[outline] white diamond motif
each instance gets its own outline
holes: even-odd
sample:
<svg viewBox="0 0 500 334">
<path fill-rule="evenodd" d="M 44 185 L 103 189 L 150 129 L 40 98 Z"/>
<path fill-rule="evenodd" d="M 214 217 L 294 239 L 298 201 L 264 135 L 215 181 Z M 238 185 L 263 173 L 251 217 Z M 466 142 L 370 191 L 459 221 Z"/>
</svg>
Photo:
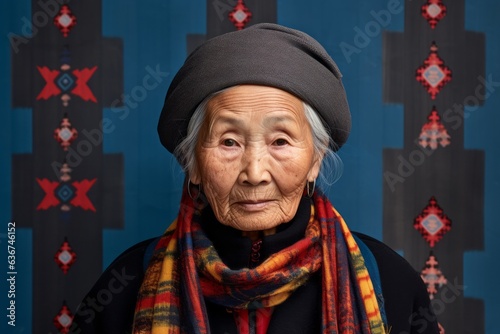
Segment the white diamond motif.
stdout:
<svg viewBox="0 0 500 334">
<path fill-rule="evenodd" d="M 67 128 L 63 128 L 59 133 L 59 137 L 64 141 L 65 141 L 69 140 L 72 136 L 72 132 Z"/>
<path fill-rule="evenodd" d="M 441 7 L 435 4 L 430 4 L 427 9 L 427 13 L 433 18 L 437 17 L 441 12 Z"/>
<path fill-rule="evenodd" d="M 71 317 L 70 317 L 66 314 L 62 314 L 62 315 L 58 317 L 58 322 L 64 327 L 69 327 L 72 321 Z"/>
<path fill-rule="evenodd" d="M 72 255 L 66 250 L 65 250 L 59 254 L 58 258 L 63 264 L 67 264 L 71 261 L 72 257 Z"/>
<path fill-rule="evenodd" d="M 64 14 L 59 17 L 58 21 L 63 27 L 67 27 L 72 24 L 72 19 L 69 15 L 65 14 Z"/>
<path fill-rule="evenodd" d="M 432 214 L 430 214 L 421 222 L 422 226 L 432 235 L 436 234 L 443 226 L 443 224 L 440 219 L 436 215 Z"/>
<path fill-rule="evenodd" d="M 442 70 L 436 65 L 431 65 L 424 71 L 423 75 L 425 79 L 429 84 L 429 85 L 433 87 L 437 87 L 444 78 L 445 76 Z"/>
<path fill-rule="evenodd" d="M 239 10 L 235 12 L 233 16 L 235 19 L 237 21 L 241 23 L 242 22 L 246 19 L 247 15 L 243 10 Z"/>
</svg>

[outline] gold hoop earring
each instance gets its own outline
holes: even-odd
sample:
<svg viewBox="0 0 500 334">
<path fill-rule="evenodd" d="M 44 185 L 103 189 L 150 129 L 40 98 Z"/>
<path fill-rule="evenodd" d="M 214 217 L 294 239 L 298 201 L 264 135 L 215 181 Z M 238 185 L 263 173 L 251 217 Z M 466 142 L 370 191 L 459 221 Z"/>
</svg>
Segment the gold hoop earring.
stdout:
<svg viewBox="0 0 500 334">
<path fill-rule="evenodd" d="M 307 192 L 307 196 L 310 198 L 312 198 L 314 193 L 316 180 L 315 178 L 312 182 L 308 181 L 306 187 Z M 311 185 L 312 183 L 312 187 Z"/>
<path fill-rule="evenodd" d="M 201 189 L 201 184 L 196 185 L 191 183 L 191 181 L 192 180 L 188 179 L 187 190 L 189 197 L 194 201 L 195 201 L 200 197 Z M 197 186 L 196 196 L 194 198 L 193 196 L 190 189 L 191 187 L 191 185 L 196 186 Z"/>
</svg>

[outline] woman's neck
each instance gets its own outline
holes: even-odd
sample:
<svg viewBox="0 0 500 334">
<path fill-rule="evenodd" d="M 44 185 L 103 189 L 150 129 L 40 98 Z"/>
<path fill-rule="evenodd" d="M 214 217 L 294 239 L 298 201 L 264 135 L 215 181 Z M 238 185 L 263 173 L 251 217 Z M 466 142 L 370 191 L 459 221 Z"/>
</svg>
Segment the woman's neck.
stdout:
<svg viewBox="0 0 500 334">
<path fill-rule="evenodd" d="M 243 231 L 242 234 L 243 236 L 248 237 L 251 241 L 255 241 L 261 239 L 262 237 L 272 235 L 276 233 L 276 227 L 273 228 L 265 230 L 253 231 Z"/>
</svg>

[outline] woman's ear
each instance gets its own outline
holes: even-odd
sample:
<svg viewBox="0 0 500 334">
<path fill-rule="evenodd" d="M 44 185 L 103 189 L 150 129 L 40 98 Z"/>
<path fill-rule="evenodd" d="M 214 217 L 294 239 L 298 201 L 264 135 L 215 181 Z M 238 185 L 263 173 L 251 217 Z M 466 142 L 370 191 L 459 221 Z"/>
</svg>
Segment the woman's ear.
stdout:
<svg viewBox="0 0 500 334">
<path fill-rule="evenodd" d="M 191 171 L 188 171 L 189 178 L 192 184 L 199 185 L 201 182 L 201 174 L 200 174 L 196 163 L 195 163 L 190 170 Z"/>
<path fill-rule="evenodd" d="M 313 163 L 308 175 L 308 181 L 311 182 L 312 182 L 318 178 L 321 167 L 322 162 L 324 154 L 316 154 Z"/>
</svg>

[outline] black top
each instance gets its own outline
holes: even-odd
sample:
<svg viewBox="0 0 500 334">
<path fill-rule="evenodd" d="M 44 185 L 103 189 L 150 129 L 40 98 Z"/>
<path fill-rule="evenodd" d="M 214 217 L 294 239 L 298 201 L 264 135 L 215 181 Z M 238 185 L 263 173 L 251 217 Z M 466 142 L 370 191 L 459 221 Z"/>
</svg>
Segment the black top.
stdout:
<svg viewBox="0 0 500 334">
<path fill-rule="evenodd" d="M 131 333 L 136 298 L 143 279 L 146 266 L 144 262 L 146 250 L 156 239 L 151 239 L 139 243 L 122 253 L 106 270 L 79 306 L 70 333 L 118 333 Z M 435 316 L 431 310 L 429 298 L 424 284 L 419 275 L 406 260 L 380 241 L 359 233 L 355 233 L 373 253 L 378 265 L 384 300 L 384 305 L 391 334 L 435 334 L 439 333 Z M 310 278 L 308 282 L 299 288 L 283 303 L 275 307 L 270 322 L 268 333 L 295 333 L 300 334 L 321 333 L 321 271 Z M 213 243 L 223 262 L 233 270 L 249 266 L 252 242 L 239 231 L 221 224 L 217 221 L 210 210 L 205 210 L 202 219 L 202 226 Z M 280 225 L 276 234 L 263 237 L 260 252 L 260 259 L 264 260 L 272 254 L 293 244 L 302 238 L 310 216 L 310 199 L 304 199 L 301 203 L 296 217 L 288 223 Z M 237 334 L 234 318 L 225 308 L 206 301 L 207 310 L 212 333 Z"/>
</svg>

